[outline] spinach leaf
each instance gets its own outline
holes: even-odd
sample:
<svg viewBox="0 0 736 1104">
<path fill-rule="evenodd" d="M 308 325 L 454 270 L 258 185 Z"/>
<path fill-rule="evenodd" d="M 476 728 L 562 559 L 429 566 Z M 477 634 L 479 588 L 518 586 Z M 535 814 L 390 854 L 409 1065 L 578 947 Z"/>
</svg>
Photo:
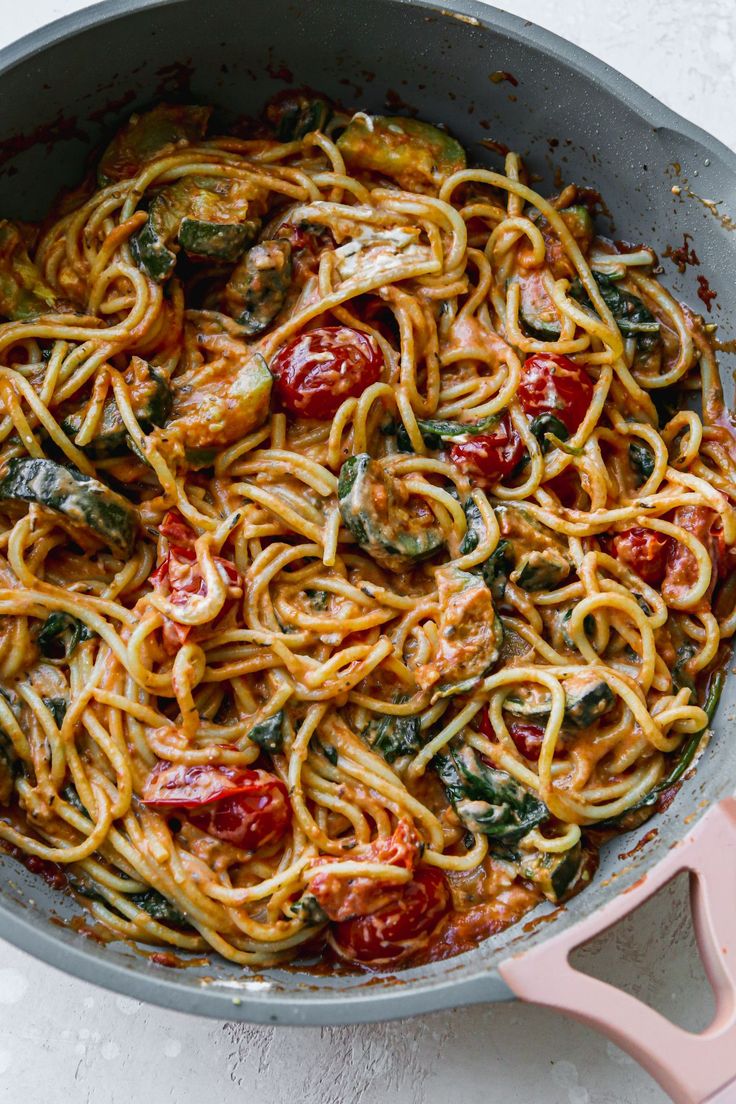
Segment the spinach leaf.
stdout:
<svg viewBox="0 0 736 1104">
<path fill-rule="evenodd" d="M 638 442 L 633 442 L 629 444 L 628 454 L 630 466 L 637 477 L 637 487 L 645 483 L 647 479 L 651 476 L 654 470 L 654 455 L 652 451 L 648 446 Z"/>
<path fill-rule="evenodd" d="M 146 912 L 155 920 L 181 927 L 189 926 L 186 918 L 177 907 L 170 902 L 156 890 L 152 888 L 140 893 L 130 895 L 130 900 L 139 908 Z"/>
<path fill-rule="evenodd" d="M 363 734 L 373 749 L 380 752 L 389 764 L 401 757 L 416 754 L 422 747 L 420 720 L 418 716 L 404 716 L 382 715 L 370 721 Z"/>
<path fill-rule="evenodd" d="M 79 812 L 90 819 L 88 811 L 82 802 L 74 785 L 70 782 L 61 790 L 61 795 L 67 803 Z"/>
<path fill-rule="evenodd" d="M 687 670 L 687 665 L 690 659 L 695 655 L 698 650 L 695 644 L 691 640 L 686 640 L 677 648 L 676 655 L 676 660 L 672 670 L 672 681 L 675 691 L 678 691 L 684 687 L 689 688 L 694 696 L 695 693 L 695 683 L 693 678 Z"/>
<path fill-rule="evenodd" d="M 42 698 L 43 702 L 53 717 L 58 728 L 62 726 L 68 707 L 68 701 L 63 698 L 56 697 L 54 698 Z"/>
<path fill-rule="evenodd" d="M 284 713 L 282 709 L 255 725 L 248 733 L 248 738 L 264 750 L 270 753 L 280 753 L 283 749 L 283 731 Z"/>
<path fill-rule="evenodd" d="M 593 275 L 599 287 L 601 296 L 611 312 L 622 334 L 626 336 L 637 335 L 658 335 L 660 331 L 660 324 L 639 298 L 621 290 L 609 275 L 594 271 Z M 571 285 L 569 294 L 584 306 L 592 310 L 593 306 L 580 280 L 576 278 Z M 648 341 L 647 348 L 652 343 Z"/>
<path fill-rule="evenodd" d="M 94 635 L 83 623 L 66 612 L 55 611 L 48 616 L 38 634 L 37 641 L 40 651 L 44 657 L 70 659 L 80 642 L 91 639 Z M 63 647 L 63 655 L 59 655 L 59 646 Z"/>
<path fill-rule="evenodd" d="M 460 819 L 471 831 L 483 833 L 493 839 L 512 842 L 521 838 L 550 815 L 547 807 L 537 796 L 523 787 L 506 772 L 486 765 L 471 748 L 465 746 L 446 755 L 436 755 L 433 764 Z"/>
<path fill-rule="evenodd" d="M 310 589 L 306 589 L 305 593 L 310 602 L 311 606 L 318 611 L 323 611 L 327 608 L 329 596 L 328 592 L 322 590 Z"/>
<path fill-rule="evenodd" d="M 499 421 L 499 414 L 494 414 L 472 423 L 461 423 L 450 420 L 436 419 L 416 419 L 425 447 L 436 452 L 442 447 L 443 441 L 461 437 L 471 437 L 485 433 L 497 425 Z M 391 433 L 396 433 L 398 451 L 410 453 L 414 451 L 408 434 L 402 422 L 394 423 L 390 427 Z"/>
<path fill-rule="evenodd" d="M 313 894 L 304 894 L 302 897 L 291 905 L 291 912 L 308 925 L 318 925 L 326 923 L 328 919 L 327 915 Z"/>
<path fill-rule="evenodd" d="M 336 766 L 338 762 L 338 752 L 336 747 L 331 744 L 325 744 L 318 740 L 315 740 L 318 748 L 328 761 L 334 766 Z"/>
<path fill-rule="evenodd" d="M 495 601 L 500 601 L 503 597 L 510 572 L 513 570 L 514 562 L 512 543 L 502 538 L 491 555 L 482 563 L 471 570 L 473 574 L 481 574 Z M 480 511 L 474 500 L 470 497 L 463 505 L 467 523 L 466 531 L 459 549 L 461 555 L 465 555 L 475 550 L 480 542 L 486 535 Z"/>
<path fill-rule="evenodd" d="M 542 452 L 546 454 L 552 443 L 546 435 L 551 434 L 562 442 L 568 440 L 569 434 L 566 426 L 553 413 L 543 413 L 533 418 L 530 424 L 531 432 L 539 441 Z"/>
</svg>

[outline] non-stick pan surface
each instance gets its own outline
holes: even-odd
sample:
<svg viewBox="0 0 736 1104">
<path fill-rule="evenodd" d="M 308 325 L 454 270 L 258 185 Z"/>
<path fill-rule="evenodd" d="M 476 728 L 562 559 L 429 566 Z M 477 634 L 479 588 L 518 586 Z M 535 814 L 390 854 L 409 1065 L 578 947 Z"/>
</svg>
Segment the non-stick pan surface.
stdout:
<svg viewBox="0 0 736 1104">
<path fill-rule="evenodd" d="M 79 180 L 89 153 L 135 107 L 172 94 L 219 106 L 223 125 L 257 114 L 266 98 L 287 85 L 310 84 L 349 106 L 397 112 L 417 111 L 426 119 L 445 122 L 466 146 L 471 160 L 499 168 L 505 147 L 516 148 L 551 191 L 557 178 L 599 188 L 614 216 L 610 236 L 653 245 L 661 253 L 692 233 L 701 268 L 717 295 L 713 312 L 721 338 L 733 337 L 736 276 L 736 155 L 603 64 L 548 32 L 471 0 L 413 3 L 406 0 L 268 0 L 112 0 L 54 23 L 0 52 L 0 214 L 32 219 L 44 213 L 61 186 Z M 659 834 L 642 850 L 625 859 L 620 839 L 606 851 L 596 881 L 552 923 L 514 928 L 460 957 L 386 977 L 317 976 L 297 970 L 269 970 L 257 976 L 215 958 L 207 968 L 167 969 L 154 966 L 137 949 L 121 942 L 102 945 L 60 922 L 74 914 L 74 905 L 11 859 L 0 855 L 0 935 L 38 957 L 88 980 L 144 1000 L 216 1018 L 288 1023 L 347 1023 L 402 1016 L 468 1002 L 507 999 L 511 993 L 496 971 L 499 962 L 580 920 L 629 887 L 662 858 L 707 807 L 736 788 L 736 745 L 726 737 L 736 698 L 736 681 L 729 679 L 716 720 L 715 735 L 693 779 L 686 781 L 673 806 L 655 822 Z M 665 281 L 678 296 L 698 306 L 696 276 L 666 263 Z M 732 400 L 732 358 L 724 356 L 721 369 Z"/>
</svg>

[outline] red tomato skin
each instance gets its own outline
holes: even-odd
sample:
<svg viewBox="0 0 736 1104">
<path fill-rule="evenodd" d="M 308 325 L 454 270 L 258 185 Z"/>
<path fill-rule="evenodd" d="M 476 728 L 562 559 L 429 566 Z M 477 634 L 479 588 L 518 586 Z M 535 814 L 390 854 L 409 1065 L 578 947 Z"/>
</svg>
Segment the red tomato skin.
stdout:
<svg viewBox="0 0 736 1104">
<path fill-rule="evenodd" d="M 538 761 L 544 736 L 544 729 L 534 724 L 517 721 L 512 721 L 507 723 L 509 733 L 519 753 L 532 762 Z M 494 743 L 498 742 L 495 732 L 491 724 L 488 708 L 484 707 L 482 711 L 479 726 L 481 734 Z"/>
<path fill-rule="evenodd" d="M 615 535 L 612 542 L 615 556 L 650 586 L 657 587 L 662 583 L 666 571 L 671 542 L 667 535 L 641 527 L 635 527 Z"/>
<path fill-rule="evenodd" d="M 270 369 L 274 377 L 274 390 L 284 410 L 296 416 L 325 420 L 331 419 L 345 399 L 360 396 L 367 387 L 379 380 L 384 360 L 372 337 L 346 326 L 316 328 L 301 334 L 279 349 L 271 362 Z"/>
<path fill-rule="evenodd" d="M 449 454 L 450 462 L 479 484 L 489 486 L 512 475 L 525 453 L 523 442 L 507 415 L 503 415 L 493 432 L 472 437 L 465 442 L 451 445 Z"/>
<path fill-rule="evenodd" d="M 161 761 L 153 770 L 144 787 L 143 803 L 154 808 L 187 812 L 189 821 L 200 830 L 244 850 L 252 851 L 281 839 L 292 819 L 287 788 L 279 778 L 263 770 L 246 770 L 226 766 L 204 765 L 189 766 Z"/>
<path fill-rule="evenodd" d="M 450 908 L 451 898 L 447 882 L 441 871 L 428 865 L 420 865 L 411 881 L 402 887 L 395 900 L 370 915 L 356 917 L 333 925 L 334 939 L 339 952 L 343 957 L 365 963 L 380 963 L 408 956 L 416 947 L 418 939 L 424 942 Z"/>
<path fill-rule="evenodd" d="M 557 354 L 536 354 L 527 358 L 523 367 L 517 397 L 525 413 L 531 418 L 547 413 L 555 415 L 565 426 L 572 436 L 582 422 L 590 405 L 594 389 L 593 384 L 584 369 L 566 356 Z"/>
<path fill-rule="evenodd" d="M 193 548 L 197 535 L 195 531 L 190 527 L 181 515 L 178 510 L 173 509 L 166 512 L 158 531 L 161 536 L 165 537 L 169 544 L 189 548 Z"/>
</svg>

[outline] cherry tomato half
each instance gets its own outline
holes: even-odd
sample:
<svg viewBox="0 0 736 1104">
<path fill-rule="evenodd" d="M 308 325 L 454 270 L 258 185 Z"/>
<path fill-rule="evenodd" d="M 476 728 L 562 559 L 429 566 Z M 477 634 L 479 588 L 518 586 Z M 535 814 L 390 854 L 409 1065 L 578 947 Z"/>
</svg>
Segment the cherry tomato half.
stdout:
<svg viewBox="0 0 736 1104">
<path fill-rule="evenodd" d="M 668 552 L 671 541 L 669 537 L 659 532 L 641 527 L 635 527 L 615 535 L 612 543 L 615 556 L 646 583 L 651 586 L 659 586 L 664 579 L 668 558 Z"/>
<path fill-rule="evenodd" d="M 586 372 L 568 357 L 556 354 L 537 354 L 527 358 L 523 367 L 517 396 L 525 413 L 532 418 L 542 414 L 553 414 L 564 424 L 570 434 L 575 432 L 583 420 L 590 405 L 594 389 L 593 384 Z"/>
<path fill-rule="evenodd" d="M 443 874 L 436 868 L 420 864 L 411 881 L 402 888 L 397 898 L 370 915 L 361 916 L 335 924 L 333 929 L 336 946 L 343 957 L 364 962 L 379 962 L 404 957 L 417 948 L 417 942 L 431 933 L 450 908 L 451 900 L 448 884 Z"/>
<path fill-rule="evenodd" d="M 285 410 L 295 415 L 323 420 L 332 418 L 344 400 L 351 397 L 359 397 L 367 387 L 379 380 L 384 359 L 372 337 L 348 327 L 338 326 L 319 328 L 303 333 L 278 350 L 270 364 L 276 394 Z"/>
<path fill-rule="evenodd" d="M 544 729 L 534 724 L 517 721 L 509 721 L 507 727 L 510 735 L 519 753 L 532 762 L 538 761 L 544 736 Z M 489 740 L 494 743 L 498 742 L 493 728 L 491 724 L 488 708 L 484 707 L 481 713 L 479 728 L 482 734 Z"/>
<path fill-rule="evenodd" d="M 187 811 L 189 821 L 199 829 L 244 850 L 251 851 L 280 840 L 290 823 L 291 813 L 287 789 L 280 779 L 263 770 L 245 770 L 226 766 L 206 765 L 189 766 L 162 761 L 153 770 L 144 787 L 143 803 L 155 808 Z"/>
<path fill-rule="evenodd" d="M 467 475 L 480 484 L 491 485 L 511 475 L 518 465 L 524 454 L 524 446 L 522 440 L 507 415 L 503 415 L 491 433 L 477 435 L 464 442 L 455 444 L 450 449 L 450 461 Z"/>
</svg>

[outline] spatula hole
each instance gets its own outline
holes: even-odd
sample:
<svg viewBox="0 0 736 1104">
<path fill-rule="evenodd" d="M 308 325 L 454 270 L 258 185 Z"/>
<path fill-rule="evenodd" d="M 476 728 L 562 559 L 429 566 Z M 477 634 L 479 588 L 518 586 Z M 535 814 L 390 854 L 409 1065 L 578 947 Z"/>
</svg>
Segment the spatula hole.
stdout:
<svg viewBox="0 0 736 1104">
<path fill-rule="evenodd" d="M 643 1002 L 683 1029 L 692 1032 L 700 1032 L 709 1026 L 715 1014 L 715 1000 L 695 939 L 691 913 L 688 872 L 683 872 L 671 880 L 652 898 L 617 924 L 575 950 L 570 959 L 571 965 L 583 973 L 610 984 Z"/>
</svg>

